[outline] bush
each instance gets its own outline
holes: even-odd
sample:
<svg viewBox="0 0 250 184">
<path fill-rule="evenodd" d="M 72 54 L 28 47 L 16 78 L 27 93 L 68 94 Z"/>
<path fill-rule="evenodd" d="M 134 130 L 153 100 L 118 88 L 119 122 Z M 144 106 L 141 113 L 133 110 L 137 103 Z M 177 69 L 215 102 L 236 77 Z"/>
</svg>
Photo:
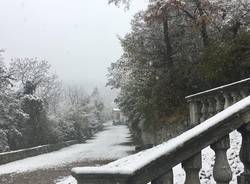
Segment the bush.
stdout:
<svg viewBox="0 0 250 184">
<path fill-rule="evenodd" d="M 10 149 L 8 144 L 8 140 L 6 131 L 5 131 L 1 129 L 0 130 L 0 152 L 3 152 L 11 150 Z"/>
<path fill-rule="evenodd" d="M 250 32 L 241 32 L 236 38 L 232 39 L 223 40 L 222 42 L 212 42 L 208 48 L 204 52 L 203 57 L 203 61 L 200 65 L 199 68 L 204 77 L 204 81 L 208 82 L 210 85 L 212 87 L 224 84 L 229 83 L 246 78 L 250 76 Z"/>
<path fill-rule="evenodd" d="M 29 117 L 25 124 L 24 129 L 24 133 L 28 148 L 29 147 L 31 147 L 46 144 L 49 142 L 49 133 L 50 131 L 49 126 L 49 122 L 44 107 L 43 100 L 42 100 L 34 95 L 24 95 L 21 100 L 22 107 L 23 111 L 29 115 Z"/>
</svg>

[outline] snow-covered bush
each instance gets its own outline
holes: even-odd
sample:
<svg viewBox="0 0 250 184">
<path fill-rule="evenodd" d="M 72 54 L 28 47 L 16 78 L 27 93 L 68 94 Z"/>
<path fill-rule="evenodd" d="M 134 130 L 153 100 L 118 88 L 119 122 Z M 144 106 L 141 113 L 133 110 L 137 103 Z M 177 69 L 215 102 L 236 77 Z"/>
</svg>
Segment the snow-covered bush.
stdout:
<svg viewBox="0 0 250 184">
<path fill-rule="evenodd" d="M 81 86 L 71 86 L 63 89 L 57 76 L 50 72 L 50 66 L 47 61 L 34 58 L 17 58 L 12 61 L 8 69 L 2 61 L 1 52 L 0 50 L 0 140 L 0 152 L 4 151 L 20 149 L 44 144 L 55 143 L 75 139 L 81 140 L 92 135 L 94 129 L 100 128 L 104 121 L 103 114 L 103 110 L 104 106 L 100 98 L 97 87 L 91 96 L 86 93 Z"/>
<path fill-rule="evenodd" d="M 36 96 L 27 94 L 28 95 L 24 95 L 21 99 L 21 102 L 23 111 L 29 115 L 29 117 L 26 121 L 24 127 L 23 126 L 24 131 L 23 133 L 27 142 L 28 147 L 46 144 L 50 141 L 48 140 L 49 134 L 49 128 L 47 116 L 44 106 L 43 100 Z"/>
<path fill-rule="evenodd" d="M 105 119 L 104 108 L 104 104 L 100 96 L 98 88 L 94 88 L 94 89 L 90 97 L 90 105 L 89 105 L 91 109 L 91 111 L 90 115 L 92 115 L 91 120 L 90 120 L 92 125 L 95 124 L 99 125 L 104 123 Z"/>
<path fill-rule="evenodd" d="M 11 75 L 8 71 L 3 62 L 0 59 L 0 119 L 1 141 L 1 149 L 0 151 L 5 151 L 11 149 L 15 149 L 19 148 L 22 144 L 22 135 L 20 131 L 22 123 L 23 124 L 24 123 L 28 116 L 22 111 L 20 101 L 17 96 L 15 92 L 12 88 L 12 83 L 13 79 Z M 0 56 L 1 58 L 1 54 L 0 52 Z"/>
<path fill-rule="evenodd" d="M 55 131 L 59 134 L 63 134 L 63 140 L 75 139 L 82 140 L 92 135 L 94 131 L 100 128 L 105 120 L 104 119 L 103 110 L 104 106 L 102 101 L 99 95 L 98 88 L 94 89 L 92 96 L 87 94 L 82 87 L 76 86 L 65 86 L 63 94 L 61 97 L 61 102 L 58 106 L 60 107 L 56 116 L 61 118 L 55 118 L 57 126 Z"/>
<path fill-rule="evenodd" d="M 10 151 L 9 150 L 9 148 L 7 135 L 6 131 L 5 131 L 1 129 L 0 130 L 0 152 Z"/>
<path fill-rule="evenodd" d="M 50 140 L 50 144 L 52 139 L 54 142 L 59 142 L 72 140 L 76 139 L 76 131 L 72 122 L 68 121 L 67 121 L 61 117 L 49 117 L 50 133 L 51 131 Z"/>
<path fill-rule="evenodd" d="M 8 144 L 11 150 L 22 149 L 23 147 L 24 140 L 23 138 L 23 134 L 19 131 L 17 126 L 12 125 L 12 126 L 9 127 L 7 132 L 8 140 Z"/>
</svg>

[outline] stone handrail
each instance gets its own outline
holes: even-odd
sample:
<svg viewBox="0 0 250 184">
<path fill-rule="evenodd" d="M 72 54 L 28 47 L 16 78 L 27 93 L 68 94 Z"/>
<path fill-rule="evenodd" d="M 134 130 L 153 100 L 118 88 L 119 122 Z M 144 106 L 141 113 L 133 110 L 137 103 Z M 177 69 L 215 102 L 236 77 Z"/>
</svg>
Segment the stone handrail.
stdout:
<svg viewBox="0 0 250 184">
<path fill-rule="evenodd" d="M 226 108 L 240 100 L 244 98 L 250 94 L 250 78 L 248 78 L 243 80 L 226 85 L 215 88 L 192 95 L 186 97 L 186 99 L 189 104 L 190 119 L 189 123 L 190 127 L 194 126 L 196 125 Z"/>
<path fill-rule="evenodd" d="M 189 99 L 200 97 L 203 97 L 211 95 L 215 95 L 213 94 L 218 93 L 228 92 L 227 91 L 231 92 L 235 90 L 238 91 L 241 87 L 246 88 L 248 88 L 250 83 L 250 78 L 246 78 L 248 79 L 245 79 L 235 82 L 225 85 L 214 88 L 204 91 L 190 95 L 184 98 Z"/>
<path fill-rule="evenodd" d="M 189 104 L 189 112 L 190 116 L 189 127 L 194 127 L 208 118 L 213 116 L 218 113 L 228 108 L 242 99 L 247 97 L 250 93 L 250 78 L 248 78 L 243 80 L 215 88 L 205 91 L 194 94 L 186 97 L 186 99 Z M 223 139 L 219 140 L 216 144 L 211 145 L 211 147 L 214 151 L 216 156 L 213 174 L 214 178 L 217 183 L 229 183 L 232 178 L 232 172 L 229 165 L 226 154 L 228 148 L 230 148 L 230 144 L 229 135 L 226 135 Z M 238 183 L 243 184 L 250 183 L 250 132 L 250 128 L 240 128 L 239 131 L 242 135 L 243 140 L 242 145 L 240 156 L 243 163 L 245 167 L 245 173 L 238 177 Z M 200 170 L 201 166 L 201 162 L 197 164 L 196 160 L 201 158 L 201 152 L 196 156 L 190 158 L 190 162 L 186 168 L 189 172 L 193 172 L 193 174 Z M 190 176 L 187 180 L 194 181 Z M 199 183 L 197 178 L 196 180 L 198 181 L 193 183 Z"/>
</svg>

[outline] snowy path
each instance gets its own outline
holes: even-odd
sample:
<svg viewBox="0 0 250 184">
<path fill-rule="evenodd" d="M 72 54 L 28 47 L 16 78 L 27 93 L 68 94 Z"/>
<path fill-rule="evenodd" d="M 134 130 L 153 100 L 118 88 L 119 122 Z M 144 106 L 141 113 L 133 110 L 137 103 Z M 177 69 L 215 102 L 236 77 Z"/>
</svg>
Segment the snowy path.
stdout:
<svg viewBox="0 0 250 184">
<path fill-rule="evenodd" d="M 129 152 L 134 150 L 134 146 L 130 146 L 122 145 L 122 143 L 126 143 L 131 142 L 130 134 L 128 128 L 122 125 L 118 126 L 112 126 L 111 121 L 105 124 L 104 131 L 97 133 L 93 139 L 87 141 L 86 143 L 73 145 L 54 152 L 33 157 L 28 158 L 3 165 L 0 166 L 0 175 L 14 173 L 16 174 L 19 173 L 29 172 L 41 169 L 44 170 L 46 169 L 59 167 L 82 161 L 107 160 L 112 160 L 127 156 Z"/>
</svg>

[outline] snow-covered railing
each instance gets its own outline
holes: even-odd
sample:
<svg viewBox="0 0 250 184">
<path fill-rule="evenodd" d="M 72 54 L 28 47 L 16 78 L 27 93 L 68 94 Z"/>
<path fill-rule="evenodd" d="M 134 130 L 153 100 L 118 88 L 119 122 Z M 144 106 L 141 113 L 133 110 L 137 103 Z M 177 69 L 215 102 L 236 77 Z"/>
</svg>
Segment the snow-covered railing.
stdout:
<svg viewBox="0 0 250 184">
<path fill-rule="evenodd" d="M 191 127 L 196 125 L 226 108 L 233 104 L 249 95 L 250 95 L 250 78 L 248 78 L 243 80 L 222 86 L 205 91 L 194 94 L 186 97 L 186 101 L 187 100 L 189 104 L 190 118 L 190 125 Z"/>
<path fill-rule="evenodd" d="M 79 184 L 146 184 L 149 182 L 156 184 L 173 183 L 166 178 L 165 175 L 170 172 L 173 167 L 180 163 L 181 163 L 186 173 L 186 179 L 185 184 L 196 184 L 200 183 L 199 176 L 199 171 L 201 168 L 201 150 L 210 145 L 215 152 L 216 158 L 214 168 L 214 179 L 219 184 L 228 184 L 232 178 L 232 174 L 226 156 L 226 151 L 229 146 L 228 134 L 234 130 L 238 129 L 242 135 L 243 138 L 241 152 L 241 159 L 245 167 L 245 171 L 238 178 L 238 183 L 243 184 L 250 184 L 250 100 L 250 96 L 249 96 L 213 116 L 180 135 L 158 146 L 148 149 L 99 167 L 81 167 L 72 169 L 72 174 L 77 180 Z"/>
<path fill-rule="evenodd" d="M 243 80 L 215 88 L 188 96 L 186 98 L 189 104 L 189 110 L 190 116 L 189 127 L 193 127 L 227 108 L 250 95 L 250 78 L 248 78 Z M 215 144 L 210 147 L 215 151 L 216 157 L 214 169 L 214 178 L 217 183 L 229 183 L 232 178 L 232 173 L 230 168 L 228 162 L 226 155 L 226 151 L 230 148 L 230 144 L 229 135 L 227 135 L 220 140 Z M 239 130 L 243 138 L 243 142 L 241 152 L 241 158 L 245 167 L 246 173 L 238 177 L 238 183 L 244 184 L 246 183 L 250 183 L 250 170 L 249 166 L 250 162 L 250 128 L 241 128 Z M 190 172 L 195 172 L 194 168 L 199 171 L 201 167 L 201 163 L 196 161 L 201 159 L 201 151 L 196 155 L 189 159 L 190 160 L 188 165 Z M 246 165 L 244 164 L 248 164 L 248 168 Z M 189 180 L 192 181 L 192 179 Z"/>
</svg>

